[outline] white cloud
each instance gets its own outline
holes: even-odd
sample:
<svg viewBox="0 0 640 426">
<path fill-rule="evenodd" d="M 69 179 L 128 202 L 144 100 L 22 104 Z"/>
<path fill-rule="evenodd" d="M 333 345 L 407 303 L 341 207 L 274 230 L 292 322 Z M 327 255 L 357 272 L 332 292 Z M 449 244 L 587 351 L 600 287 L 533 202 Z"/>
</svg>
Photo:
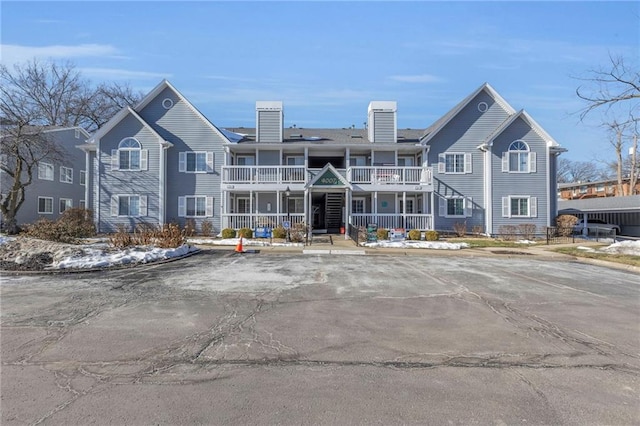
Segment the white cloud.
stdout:
<svg viewBox="0 0 640 426">
<path fill-rule="evenodd" d="M 135 71 L 123 69 L 107 68 L 81 68 L 80 71 L 85 75 L 90 77 L 102 79 L 119 80 L 142 79 L 159 79 L 172 77 L 172 75 L 167 73 L 160 73 L 141 71 Z"/>
<path fill-rule="evenodd" d="M 442 79 L 436 76 L 428 74 L 421 74 L 417 75 L 397 75 L 389 77 L 391 80 L 408 83 L 430 83 L 441 82 Z"/>
<path fill-rule="evenodd" d="M 55 45 L 38 47 L 17 45 L 2 44 L 0 47 L 0 59 L 3 64 L 9 66 L 18 63 L 28 61 L 34 58 L 43 59 L 51 59 L 86 57 L 114 56 L 118 53 L 117 49 L 110 45 L 92 44 L 70 45 Z"/>
</svg>

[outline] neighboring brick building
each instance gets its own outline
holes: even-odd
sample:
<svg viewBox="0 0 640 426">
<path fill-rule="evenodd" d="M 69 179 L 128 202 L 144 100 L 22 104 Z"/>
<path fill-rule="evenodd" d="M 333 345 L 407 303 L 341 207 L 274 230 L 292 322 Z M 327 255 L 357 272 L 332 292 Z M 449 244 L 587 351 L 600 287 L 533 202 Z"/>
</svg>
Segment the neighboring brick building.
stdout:
<svg viewBox="0 0 640 426">
<path fill-rule="evenodd" d="M 622 193 L 619 193 L 617 179 L 611 180 L 606 180 L 590 182 L 580 182 L 564 183 L 558 184 L 558 198 L 562 200 L 582 199 L 600 197 L 625 196 L 631 195 L 640 194 L 640 181 L 635 184 L 635 194 L 632 194 L 630 190 L 630 179 L 623 179 L 622 189 Z"/>
</svg>

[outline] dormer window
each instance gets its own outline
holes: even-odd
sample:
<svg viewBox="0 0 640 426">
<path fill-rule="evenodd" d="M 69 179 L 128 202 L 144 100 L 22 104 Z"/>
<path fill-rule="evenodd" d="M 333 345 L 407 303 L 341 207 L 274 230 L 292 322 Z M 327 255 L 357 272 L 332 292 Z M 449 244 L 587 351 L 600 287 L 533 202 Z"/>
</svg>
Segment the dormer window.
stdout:
<svg viewBox="0 0 640 426">
<path fill-rule="evenodd" d="M 531 173 L 536 172 L 536 152 L 531 152 L 529 146 L 523 140 L 516 140 L 510 144 L 507 152 L 503 152 L 502 161 L 502 171 L 512 173 Z"/>
<path fill-rule="evenodd" d="M 132 137 L 127 137 L 120 142 L 117 150 L 112 150 L 112 170 L 132 171 L 147 170 L 147 161 L 148 151 L 141 149 L 141 145 L 138 140 Z"/>
</svg>

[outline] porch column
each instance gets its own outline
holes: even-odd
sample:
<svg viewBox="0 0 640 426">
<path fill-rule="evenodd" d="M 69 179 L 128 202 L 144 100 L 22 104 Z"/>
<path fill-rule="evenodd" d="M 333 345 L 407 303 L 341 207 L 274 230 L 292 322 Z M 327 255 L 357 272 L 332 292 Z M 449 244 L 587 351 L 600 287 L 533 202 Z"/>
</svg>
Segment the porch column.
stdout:
<svg viewBox="0 0 640 426">
<path fill-rule="evenodd" d="M 345 204 L 344 213 L 345 211 L 344 218 L 344 239 L 348 241 L 349 237 L 348 226 L 350 222 L 350 217 L 351 211 L 350 213 L 351 199 L 351 192 L 349 188 L 345 188 Z"/>
<path fill-rule="evenodd" d="M 402 227 L 405 228 L 406 224 L 406 212 L 407 208 L 406 199 L 406 191 L 403 191 L 402 196 L 403 202 L 402 223 Z"/>
<path fill-rule="evenodd" d="M 252 229 L 254 228 L 253 224 L 255 215 L 253 205 L 254 205 L 253 201 L 254 194 L 253 190 L 250 190 L 250 197 L 249 216 L 249 228 Z"/>
<path fill-rule="evenodd" d="M 373 215 L 375 223 L 377 223 L 379 222 L 377 217 L 378 205 L 378 193 L 376 190 L 373 195 Z"/>
<path fill-rule="evenodd" d="M 281 194 L 280 190 L 276 190 L 276 207 L 277 221 L 277 225 L 280 225 L 282 221 L 281 218 Z"/>
</svg>

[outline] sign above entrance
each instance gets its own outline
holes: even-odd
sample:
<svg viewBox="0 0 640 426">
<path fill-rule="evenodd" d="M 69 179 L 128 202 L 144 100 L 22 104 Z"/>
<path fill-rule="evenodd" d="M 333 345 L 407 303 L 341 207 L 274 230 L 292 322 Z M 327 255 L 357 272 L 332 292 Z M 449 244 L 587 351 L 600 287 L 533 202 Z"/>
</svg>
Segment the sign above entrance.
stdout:
<svg viewBox="0 0 640 426">
<path fill-rule="evenodd" d="M 331 171 L 333 170 L 326 170 L 325 173 L 320 176 L 315 182 L 314 186 L 336 186 L 343 185 L 342 180 Z"/>
</svg>

